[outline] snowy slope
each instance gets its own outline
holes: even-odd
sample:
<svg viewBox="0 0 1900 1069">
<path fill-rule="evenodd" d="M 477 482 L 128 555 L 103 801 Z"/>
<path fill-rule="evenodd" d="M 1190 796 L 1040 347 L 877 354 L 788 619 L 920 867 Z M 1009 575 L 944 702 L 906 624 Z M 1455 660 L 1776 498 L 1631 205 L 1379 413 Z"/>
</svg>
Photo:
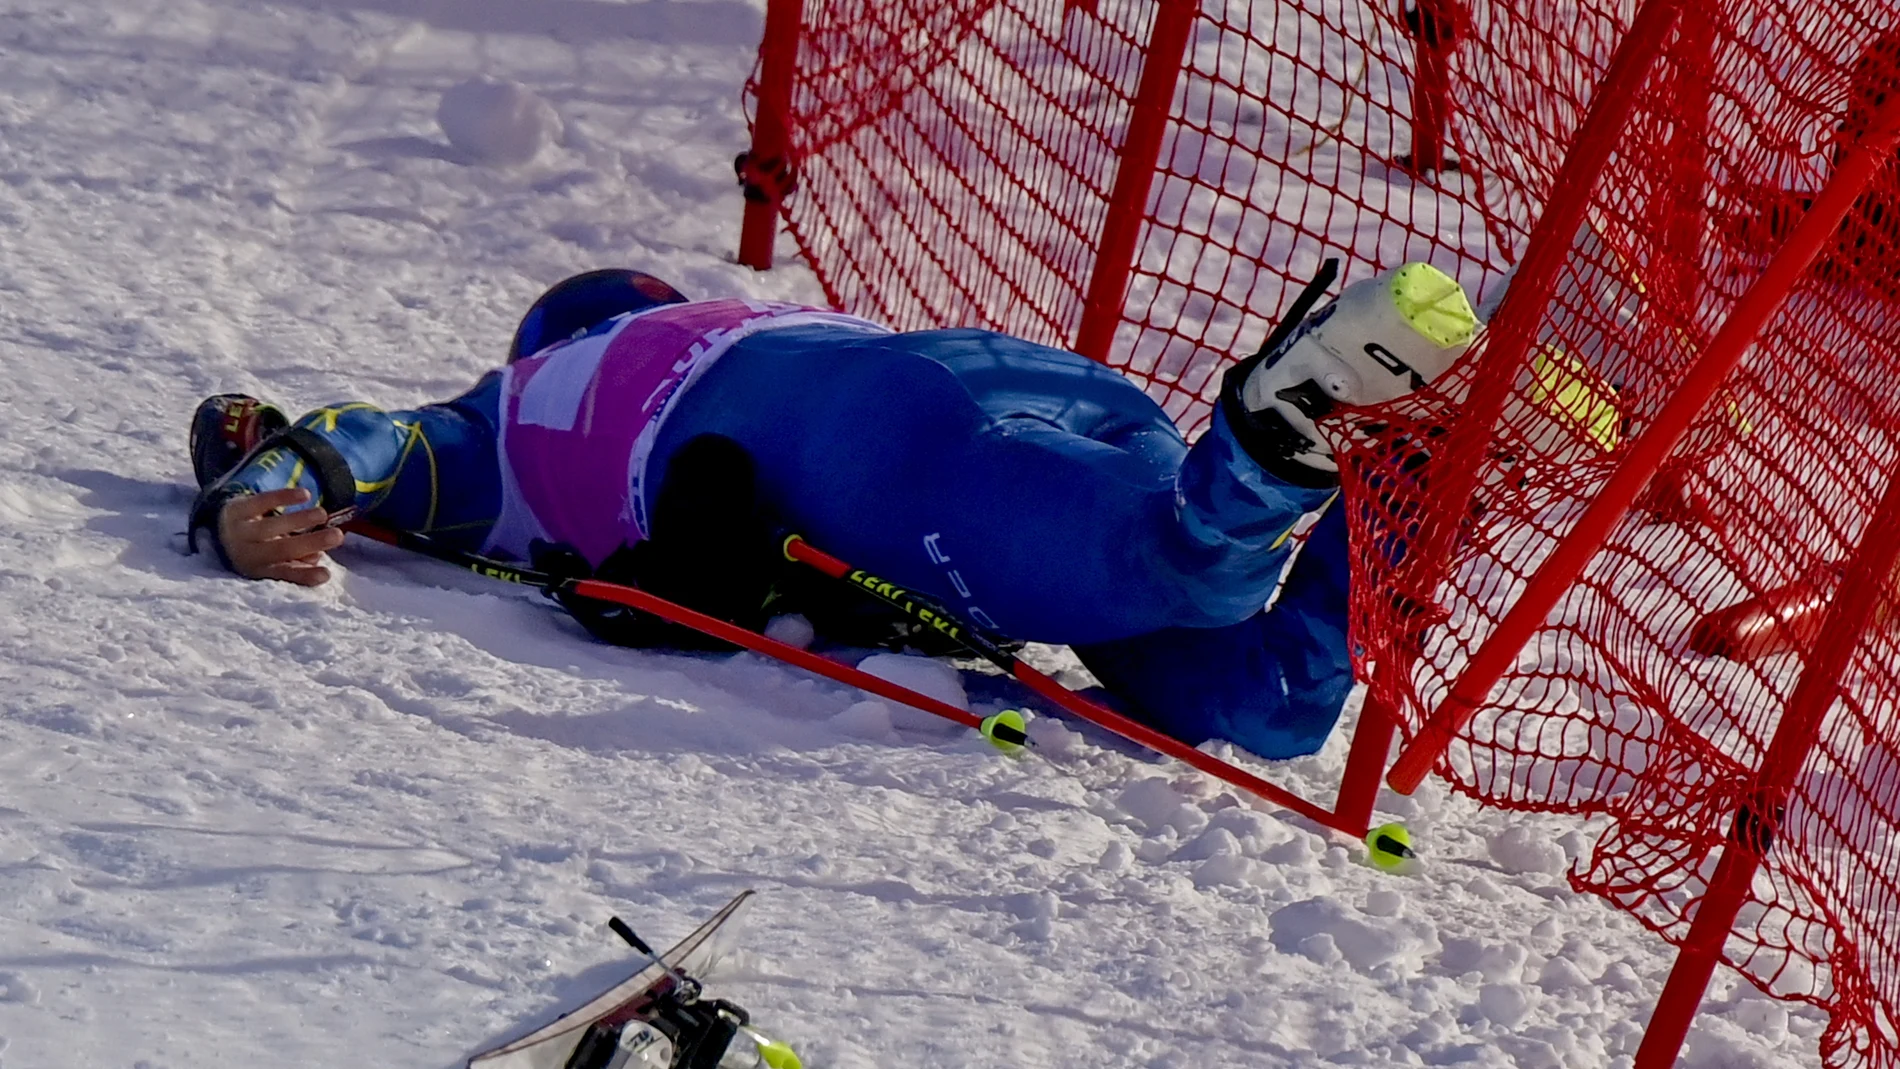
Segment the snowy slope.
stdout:
<svg viewBox="0 0 1900 1069">
<path fill-rule="evenodd" d="M 351 545 L 327 589 L 241 583 L 176 550 L 189 484 L 182 424 L 195 400 L 218 389 L 255 391 L 296 409 L 352 396 L 401 405 L 449 395 L 499 358 L 518 313 L 545 283 L 584 267 L 630 262 L 697 294 L 819 299 L 813 279 L 795 268 L 758 276 L 731 263 L 740 209 L 729 161 L 745 143 L 738 96 L 763 20 L 754 0 L 219 0 L 14 0 L 0 14 L 0 644 L 0 1067 L 447 1066 L 603 984 L 627 959 L 599 923 L 618 912 L 656 941 L 677 937 L 741 886 L 761 889 L 744 954 L 721 985 L 821 1066 L 1625 1066 L 1671 957 L 1628 918 L 1565 889 L 1561 870 L 1589 836 L 1560 822 L 1478 812 L 1434 787 L 1383 808 L 1410 821 L 1432 859 L 1421 878 L 1386 877 L 1358 864 L 1359 848 L 1243 804 L 1196 775 L 1044 720 L 1041 756 L 1020 761 L 767 661 L 605 649 L 532 597 L 387 550 Z M 525 165 L 487 166 L 446 141 L 435 117 L 445 92 L 479 75 L 530 86 L 559 116 L 558 140 Z M 1821 1018 L 1768 1002 L 1722 977 L 1684 1064 L 1707 1067 L 1812 1065 Z M 1339 748 L 1274 774 L 1316 795 L 1338 776 Z M 1015 693 L 996 683 L 974 694 L 984 710 Z"/>
</svg>

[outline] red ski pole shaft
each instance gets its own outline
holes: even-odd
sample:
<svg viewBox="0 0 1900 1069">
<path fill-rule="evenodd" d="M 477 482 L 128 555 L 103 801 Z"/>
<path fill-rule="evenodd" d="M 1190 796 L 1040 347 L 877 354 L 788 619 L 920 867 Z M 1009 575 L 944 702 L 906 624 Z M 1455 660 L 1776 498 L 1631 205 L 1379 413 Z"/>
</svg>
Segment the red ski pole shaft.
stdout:
<svg viewBox="0 0 1900 1069">
<path fill-rule="evenodd" d="M 1334 829 L 1347 830 L 1335 814 L 1220 758 L 1210 755 L 1074 692 L 1009 652 L 997 637 L 968 624 L 931 599 L 878 579 L 815 547 L 794 533 L 781 540 L 786 558 L 809 565 L 820 572 L 851 583 L 964 644 L 969 649 L 1002 668 L 1040 696 L 1081 719 L 1153 750 L 1178 760 L 1242 790 Z"/>
<path fill-rule="evenodd" d="M 800 648 L 707 615 L 630 586 L 593 579 L 561 580 L 535 569 L 521 568 L 436 543 L 425 535 L 395 530 L 361 520 L 344 525 L 349 531 L 386 544 L 402 548 L 494 578 L 517 584 L 550 587 L 564 584 L 576 594 L 634 608 L 837 681 L 974 729 L 999 742 L 1021 746 L 1027 744 L 1027 737 L 1006 724 L 994 724 L 985 729 L 984 719 L 963 709 Z"/>
<path fill-rule="evenodd" d="M 783 642 L 696 611 L 630 586 L 593 579 L 574 580 L 571 589 L 580 596 L 626 605 L 720 639 L 866 691 L 910 706 L 980 731 L 983 718 L 942 701 Z M 1004 739 L 1018 744 L 1023 740 Z"/>
</svg>

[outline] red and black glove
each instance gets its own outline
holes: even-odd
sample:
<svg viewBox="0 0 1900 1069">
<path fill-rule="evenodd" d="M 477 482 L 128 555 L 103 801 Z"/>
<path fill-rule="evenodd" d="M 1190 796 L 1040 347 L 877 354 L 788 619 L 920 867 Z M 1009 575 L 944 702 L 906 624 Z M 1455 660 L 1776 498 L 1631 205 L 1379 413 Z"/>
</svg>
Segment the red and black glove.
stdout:
<svg viewBox="0 0 1900 1069">
<path fill-rule="evenodd" d="M 707 434 L 686 442 L 670 461 L 653 506 L 651 538 L 619 548 L 595 569 L 570 546 L 535 542 L 532 566 L 559 580 L 589 578 L 627 585 L 755 632 L 764 626 L 775 583 L 786 567 L 758 498 L 754 462 L 742 447 L 727 437 Z M 708 650 L 735 650 L 732 645 L 635 609 L 574 594 L 566 584 L 556 583 L 549 591 L 593 636 L 615 645 Z"/>
</svg>

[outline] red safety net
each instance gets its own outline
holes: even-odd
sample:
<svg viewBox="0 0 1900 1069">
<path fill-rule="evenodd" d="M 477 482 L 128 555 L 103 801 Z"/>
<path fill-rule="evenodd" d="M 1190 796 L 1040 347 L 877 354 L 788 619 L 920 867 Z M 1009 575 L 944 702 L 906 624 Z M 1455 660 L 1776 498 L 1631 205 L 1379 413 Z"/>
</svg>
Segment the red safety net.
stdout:
<svg viewBox="0 0 1900 1069">
<path fill-rule="evenodd" d="M 1356 555 L 1354 627 L 1373 701 L 1395 710 L 1408 745 L 1458 789 L 1494 805 L 1599 815 L 1608 829 L 1572 878 L 1680 944 L 1724 854 L 1760 860 L 1720 954 L 1767 991 L 1829 1008 L 1828 1064 L 1900 1066 L 1900 642 L 1894 573 L 1900 521 L 1900 181 L 1889 161 L 1900 88 L 1900 36 L 1889 0 L 1693 3 L 1682 0 L 1422 0 L 1409 14 L 1351 0 L 1265 4 L 1134 0 L 806 0 L 790 87 L 750 91 L 784 120 L 797 181 L 783 217 L 835 305 L 907 328 L 978 325 L 1089 353 L 1131 373 L 1191 435 L 1204 427 L 1225 363 L 1257 347 L 1282 307 L 1326 257 L 1340 257 L 1347 281 L 1406 260 L 1428 260 L 1462 280 L 1492 323 L 1450 380 L 1388 411 L 1336 421 Z M 1830 185 L 1844 191 L 1842 222 L 1821 228 L 1814 264 L 1776 281 L 1803 218 L 1823 215 Z M 1740 359 L 1693 421 L 1671 403 L 1726 353 Z M 1510 613 L 1564 566 L 1567 543 L 1577 555 L 1548 612 Z M 1868 182 L 1849 173 L 1861 142 L 1883 144 Z M 1641 459 L 1652 435 L 1682 437 L 1651 466 Z M 1774 611 L 1704 619 L 1741 602 Z"/>
<path fill-rule="evenodd" d="M 1133 0 L 920 3 L 903 0 L 814 0 L 806 6 L 787 118 L 800 189 L 788 200 L 788 225 L 834 303 L 907 329 L 957 325 L 985 327 L 1088 352 L 1138 376 L 1188 431 L 1205 422 L 1217 367 L 1263 339 L 1277 311 L 1329 255 L 1343 257 L 1349 276 L 1401 259 L 1426 259 L 1474 279 L 1511 255 L 1492 238 L 1475 181 L 1418 194 L 1393 157 L 1406 146 L 1411 41 L 1395 16 L 1353 4 L 1243 5 L 1218 18 L 1186 4 Z M 1143 65 L 1152 28 L 1173 21 L 1187 42 L 1176 70 Z M 1117 262 L 1097 262 L 1119 195 L 1123 216 L 1140 225 L 1137 248 Z M 1143 72 L 1149 73 L 1147 165 L 1120 167 L 1129 133 L 1141 134 Z M 1093 322 L 1107 344 L 1081 345 L 1091 284 L 1112 294 Z"/>
</svg>

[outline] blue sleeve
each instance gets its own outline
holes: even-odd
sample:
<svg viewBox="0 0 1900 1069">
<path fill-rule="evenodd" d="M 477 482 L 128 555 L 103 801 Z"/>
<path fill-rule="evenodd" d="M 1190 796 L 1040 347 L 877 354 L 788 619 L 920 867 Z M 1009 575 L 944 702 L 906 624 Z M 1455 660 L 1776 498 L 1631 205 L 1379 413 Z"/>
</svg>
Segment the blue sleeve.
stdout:
<svg viewBox="0 0 1900 1069">
<path fill-rule="evenodd" d="M 1085 665 L 1140 718 L 1190 745 L 1224 738 L 1263 758 L 1284 758 L 1317 752 L 1332 732 L 1354 682 L 1347 625 L 1349 566 L 1345 507 L 1334 504 L 1310 532 L 1271 609 L 1225 627 L 1167 629 L 1119 641 L 1075 648 Z"/>
<path fill-rule="evenodd" d="M 367 517 L 394 528 L 437 536 L 461 548 L 475 548 L 485 539 L 501 508 L 501 485 L 497 441 L 499 373 L 492 373 L 466 394 L 451 401 L 410 410 L 386 411 L 363 401 L 337 404 L 310 411 L 294 422 L 325 440 L 348 462 L 355 485 L 355 506 Z M 226 485 L 244 494 L 299 486 L 310 491 L 314 501 L 319 493 L 317 474 L 292 450 L 281 448 L 262 451 L 231 476 Z"/>
</svg>

